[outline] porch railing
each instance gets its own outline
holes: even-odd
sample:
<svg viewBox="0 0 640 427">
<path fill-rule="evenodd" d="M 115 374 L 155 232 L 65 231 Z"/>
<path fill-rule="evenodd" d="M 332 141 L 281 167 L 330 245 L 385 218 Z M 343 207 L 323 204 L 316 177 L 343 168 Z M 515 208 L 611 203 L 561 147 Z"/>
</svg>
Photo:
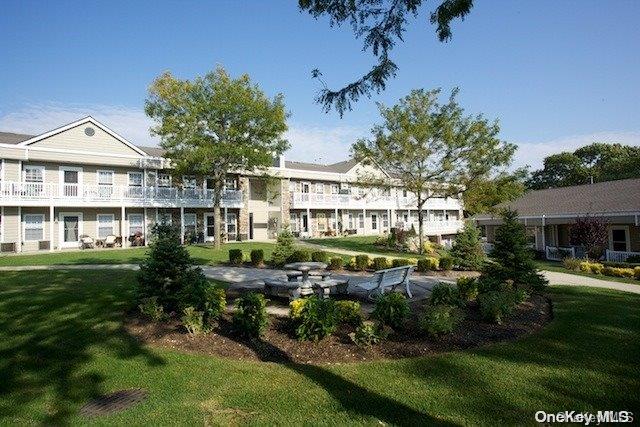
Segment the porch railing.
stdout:
<svg viewBox="0 0 640 427">
<path fill-rule="evenodd" d="M 607 249 L 605 256 L 607 261 L 618 262 L 626 262 L 628 257 L 633 256 L 640 256 L 640 252 L 622 251 L 615 251 Z"/>
<path fill-rule="evenodd" d="M 565 258 L 572 257 L 570 258 L 575 258 L 575 247 L 562 247 L 546 246 L 545 250 L 546 258 L 549 260 L 560 261 Z"/>
</svg>

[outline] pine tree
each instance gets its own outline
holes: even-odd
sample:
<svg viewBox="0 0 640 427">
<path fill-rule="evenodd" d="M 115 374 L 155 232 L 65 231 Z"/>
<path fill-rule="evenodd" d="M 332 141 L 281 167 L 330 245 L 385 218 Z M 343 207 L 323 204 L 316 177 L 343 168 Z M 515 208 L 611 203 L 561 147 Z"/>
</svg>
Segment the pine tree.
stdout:
<svg viewBox="0 0 640 427">
<path fill-rule="evenodd" d="M 280 233 L 277 238 L 276 246 L 272 254 L 272 263 L 276 266 L 280 267 L 284 265 L 289 257 L 290 257 L 294 250 L 294 244 L 295 240 L 293 235 L 288 227 L 285 227 Z"/>
<path fill-rule="evenodd" d="M 462 232 L 457 235 L 451 250 L 451 254 L 454 260 L 454 264 L 459 268 L 463 270 L 480 270 L 485 260 L 485 256 L 480 239 L 480 231 L 471 221 L 467 221 Z"/>
</svg>

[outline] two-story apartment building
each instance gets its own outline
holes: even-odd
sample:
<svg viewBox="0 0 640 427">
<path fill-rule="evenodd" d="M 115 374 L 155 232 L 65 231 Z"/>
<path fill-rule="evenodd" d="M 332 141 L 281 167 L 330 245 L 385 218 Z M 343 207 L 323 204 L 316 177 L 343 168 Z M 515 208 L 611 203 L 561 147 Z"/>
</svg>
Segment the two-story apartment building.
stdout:
<svg viewBox="0 0 640 427">
<path fill-rule="evenodd" d="M 0 132 L 0 249 L 5 252 L 16 252 L 78 248 L 81 236 L 88 235 L 98 240 L 117 235 L 124 246 L 145 240 L 152 224 L 163 221 L 179 225 L 186 240 L 214 241 L 212 195 L 208 181 L 188 176 L 176 178 L 171 175 L 171 165 L 160 148 L 136 146 L 92 117 L 88 117 L 37 136 Z M 365 166 L 352 161 L 323 165 L 285 161 L 281 156 L 268 172 L 278 179 L 266 181 L 260 176 L 238 174 L 228 180 L 222 201 L 225 238 L 231 240 L 264 239 L 273 238 L 285 223 L 301 237 L 327 235 L 339 233 L 364 234 L 382 234 L 394 226 L 417 227 L 417 215 L 412 196 L 399 188 L 383 191 L 357 187 L 358 172 Z M 433 198 L 428 202 L 425 234 L 446 241 L 461 228 L 462 208 L 458 199 Z M 375 173 L 385 174 L 379 168 Z"/>
</svg>

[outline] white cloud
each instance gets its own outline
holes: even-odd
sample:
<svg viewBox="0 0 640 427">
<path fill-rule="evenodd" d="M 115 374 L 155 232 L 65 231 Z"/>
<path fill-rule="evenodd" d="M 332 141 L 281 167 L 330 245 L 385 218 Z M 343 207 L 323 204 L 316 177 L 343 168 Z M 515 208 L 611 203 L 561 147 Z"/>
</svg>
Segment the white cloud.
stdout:
<svg viewBox="0 0 640 427">
<path fill-rule="evenodd" d="M 307 126 L 299 124 L 294 124 L 290 126 L 286 135 L 291 145 L 290 149 L 285 155 L 288 160 L 329 164 L 349 159 L 351 144 L 361 137 L 365 136 L 369 130 L 363 128 L 348 126 L 327 127 L 315 126 Z"/>
<path fill-rule="evenodd" d="M 573 151 L 578 148 L 595 142 L 610 143 L 619 143 L 626 145 L 640 146 L 640 132 L 601 132 L 592 134 L 578 135 L 558 138 L 550 141 L 542 142 L 523 142 L 517 143 L 518 149 L 514 158 L 513 168 L 530 165 L 533 170 L 541 168 L 544 158 L 549 155 L 566 151 Z"/>
</svg>

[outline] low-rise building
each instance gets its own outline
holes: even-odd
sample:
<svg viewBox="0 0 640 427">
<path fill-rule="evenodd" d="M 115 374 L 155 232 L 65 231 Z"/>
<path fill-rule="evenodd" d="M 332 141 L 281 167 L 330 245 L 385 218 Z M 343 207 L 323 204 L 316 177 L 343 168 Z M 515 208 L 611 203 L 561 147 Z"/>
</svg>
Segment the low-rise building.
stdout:
<svg viewBox="0 0 640 427">
<path fill-rule="evenodd" d="M 117 235 L 124 246 L 145 242 L 151 226 L 159 221 L 179 225 L 185 240 L 205 242 L 215 240 L 212 185 L 207 180 L 188 176 L 177 178 L 171 175 L 171 162 L 163 156 L 162 148 L 136 146 L 92 117 L 88 117 L 37 136 L 0 132 L 0 248 L 6 252 L 53 250 L 78 247 L 81 236 L 86 235 L 98 240 Z M 369 172 L 386 175 L 380 168 L 351 161 L 325 165 L 287 161 L 281 156 L 268 171 L 272 179 L 250 174 L 232 174 L 226 184 L 222 200 L 223 232 L 227 240 L 263 240 L 275 237 L 285 224 L 301 237 L 346 234 L 383 234 L 394 226 L 417 227 L 417 213 L 414 196 L 398 187 L 384 190 L 358 186 L 358 177 L 363 168 L 370 168 Z M 462 204 L 457 198 L 431 198 L 426 205 L 425 235 L 447 242 L 462 228 Z"/>
</svg>

